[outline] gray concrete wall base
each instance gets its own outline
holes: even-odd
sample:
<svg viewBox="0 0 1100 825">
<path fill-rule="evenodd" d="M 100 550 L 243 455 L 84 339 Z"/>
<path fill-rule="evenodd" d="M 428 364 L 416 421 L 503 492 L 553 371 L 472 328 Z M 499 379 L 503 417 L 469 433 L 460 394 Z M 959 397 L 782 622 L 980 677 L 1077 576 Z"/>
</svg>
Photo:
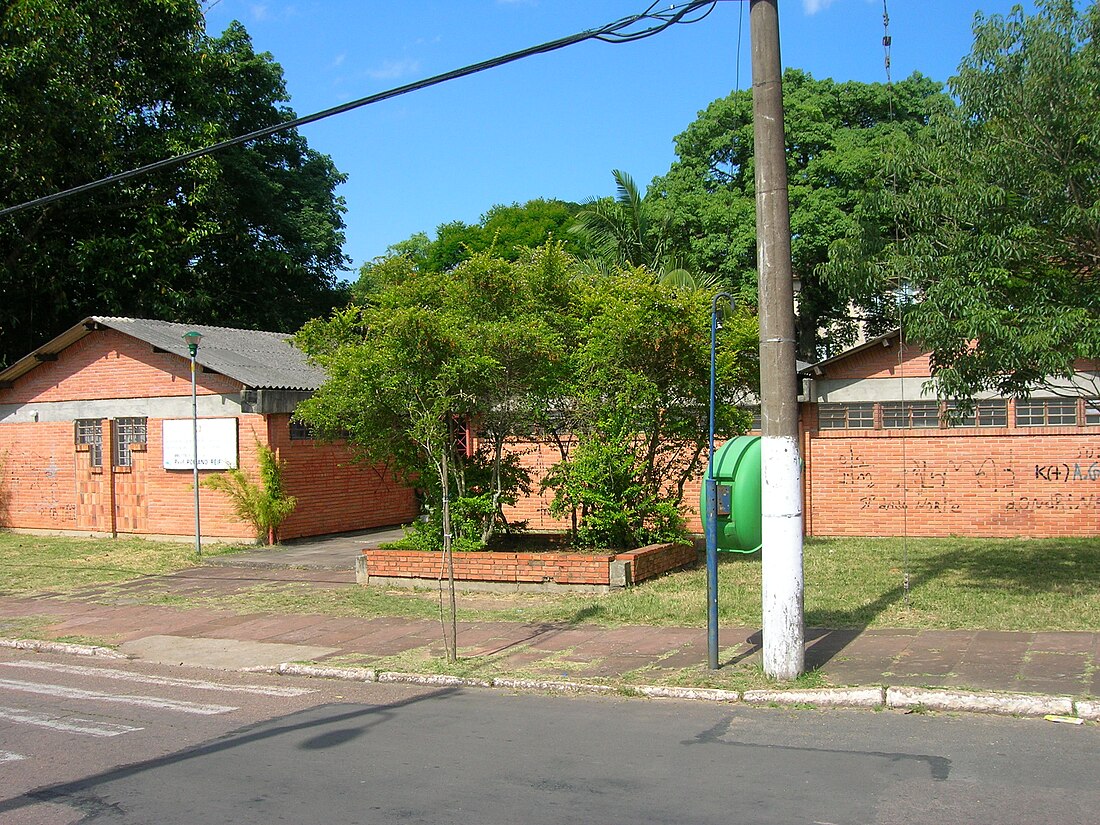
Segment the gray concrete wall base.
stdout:
<svg viewBox="0 0 1100 825">
<path fill-rule="evenodd" d="M 616 560 L 610 561 L 609 574 L 610 588 L 617 589 L 629 587 L 633 585 L 632 564 L 630 560 Z"/>
</svg>

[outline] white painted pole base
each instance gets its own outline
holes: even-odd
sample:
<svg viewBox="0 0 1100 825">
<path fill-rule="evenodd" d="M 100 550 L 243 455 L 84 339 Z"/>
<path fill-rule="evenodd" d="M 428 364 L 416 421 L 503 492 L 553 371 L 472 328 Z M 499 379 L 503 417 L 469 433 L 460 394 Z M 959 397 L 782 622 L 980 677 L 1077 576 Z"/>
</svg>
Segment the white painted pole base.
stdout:
<svg viewBox="0 0 1100 825">
<path fill-rule="evenodd" d="M 797 438 L 764 436 L 761 441 L 762 479 L 762 558 L 763 660 L 765 674 L 775 679 L 790 680 L 804 673 L 804 627 L 803 598 L 804 594 L 801 468 Z"/>
</svg>

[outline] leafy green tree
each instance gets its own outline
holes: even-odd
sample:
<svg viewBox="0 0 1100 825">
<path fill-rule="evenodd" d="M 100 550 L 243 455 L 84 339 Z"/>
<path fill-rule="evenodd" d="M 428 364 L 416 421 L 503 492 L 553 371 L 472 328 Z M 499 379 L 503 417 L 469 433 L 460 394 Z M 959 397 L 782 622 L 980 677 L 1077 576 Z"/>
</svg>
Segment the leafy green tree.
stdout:
<svg viewBox="0 0 1100 825">
<path fill-rule="evenodd" d="M 830 243 L 849 232 L 861 201 L 875 191 L 884 158 L 923 129 L 940 95 L 940 85 L 917 74 L 893 86 L 815 79 L 803 71 L 790 69 L 783 76 L 794 273 L 801 283 L 797 328 L 799 357 L 810 360 L 838 351 L 853 341 L 858 328 L 849 306 L 856 287 L 821 278 L 817 268 L 827 260 Z M 670 227 L 669 250 L 682 257 L 688 270 L 699 275 L 713 274 L 733 289 L 742 303 L 755 303 L 757 274 L 752 103 L 751 90 L 740 90 L 714 102 L 675 140 L 678 158 L 666 174 L 653 182 L 648 199 Z"/>
<path fill-rule="evenodd" d="M 434 272 L 447 272 L 480 252 L 490 252 L 501 259 L 513 262 L 551 241 L 559 242 L 565 251 L 576 254 L 582 250 L 580 241 L 567 231 L 581 207 L 577 204 L 554 199 L 535 199 L 522 204 L 496 205 L 487 211 L 476 224 L 454 221 L 438 225 L 434 241 L 422 232 L 389 247 L 384 255 L 364 265 L 359 272 L 364 283 L 353 288 L 353 294 L 369 293 L 374 269 L 397 257 L 406 258 L 416 269 Z"/>
<path fill-rule="evenodd" d="M 313 152 L 296 132 L 287 133 L 0 219 L 0 363 L 10 362 L 84 315 L 110 313 L 291 330 L 340 299 L 334 275 L 343 266 L 342 201 L 333 192 L 343 178 L 327 157 Z M 198 3 L 191 0 L 13 0 L 0 9 L 0 144 L 6 160 L 0 169 L 0 204 L 12 205 L 289 119 L 281 68 L 266 54 L 256 55 L 244 27 L 234 23 L 220 38 L 206 36 Z"/>
<path fill-rule="evenodd" d="M 576 336 L 563 398 L 556 408 L 570 409 L 570 426 L 577 443 L 543 485 L 554 489 L 559 513 L 577 509 L 578 536 L 613 535 L 630 545 L 669 536 L 676 526 L 670 515 L 682 501 L 686 482 L 698 473 L 705 458 L 708 429 L 710 299 L 705 294 L 660 283 L 644 266 L 605 277 L 591 274 L 579 282 L 575 306 Z M 756 322 L 739 315 L 724 322 L 719 345 L 717 427 L 724 434 L 742 432 L 748 422 L 737 406 L 756 382 Z"/>
<path fill-rule="evenodd" d="M 931 349 L 934 382 L 941 397 L 968 399 L 985 389 L 1022 396 L 1041 384 L 1100 397 L 1099 385 L 1068 387 L 1076 362 L 1100 359 L 1100 123 L 1100 8 L 1094 1 L 1078 12 L 1072 0 L 1040 0 L 1033 16 L 1018 7 L 1007 16 L 976 16 L 973 47 L 949 85 L 959 104 L 936 116 L 930 136 L 898 159 L 898 197 L 884 196 L 881 211 L 901 227 L 898 244 L 876 232 L 882 220 L 870 220 L 837 251 L 870 282 L 900 283 L 916 301 L 906 319 L 906 332 Z"/>
<path fill-rule="evenodd" d="M 408 268 L 398 277 L 381 280 L 369 303 L 335 313 L 330 319 L 310 322 L 297 334 L 298 345 L 328 372 L 328 380 L 318 393 L 300 406 L 297 414 L 326 434 L 347 434 L 371 462 L 388 462 L 400 475 L 426 489 L 433 511 L 438 512 L 444 486 L 456 496 L 456 510 L 471 526 L 464 537 L 472 547 L 482 545 L 505 524 L 501 510 L 523 490 L 527 480 L 503 449 L 507 438 L 529 433 L 553 391 L 556 367 L 563 359 L 563 337 L 556 324 L 561 314 L 553 311 L 568 290 L 561 247 L 548 246 L 515 263 L 481 252 L 446 274 Z M 472 453 L 454 431 L 461 421 L 460 430 L 472 425 L 481 433 L 482 451 Z"/>
<path fill-rule="evenodd" d="M 570 230 L 584 239 L 597 258 L 609 267 L 646 267 L 657 274 L 668 264 L 669 222 L 666 215 L 655 215 L 652 206 L 648 204 L 631 176 L 620 170 L 613 170 L 612 174 L 616 183 L 616 197 L 591 200 L 578 215 Z"/>
</svg>

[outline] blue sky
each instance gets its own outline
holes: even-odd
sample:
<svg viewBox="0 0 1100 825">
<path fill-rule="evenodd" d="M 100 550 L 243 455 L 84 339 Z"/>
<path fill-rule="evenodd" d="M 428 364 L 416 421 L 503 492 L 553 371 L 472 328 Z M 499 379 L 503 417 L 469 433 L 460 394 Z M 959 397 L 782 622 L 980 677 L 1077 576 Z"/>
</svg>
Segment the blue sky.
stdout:
<svg viewBox="0 0 1100 825">
<path fill-rule="evenodd" d="M 724 1 L 702 22 L 673 28 L 647 40 L 621 45 L 587 42 L 343 114 L 301 129 L 312 148 L 329 155 L 350 180 L 338 191 L 347 201 L 345 252 L 355 268 L 411 234 L 454 220 L 475 222 L 491 205 L 554 197 L 578 202 L 613 193 L 612 169 L 625 169 L 644 187 L 675 160 L 673 139 L 712 101 L 750 82 L 748 3 Z M 293 109 L 301 115 L 604 24 L 645 9 L 646 0 L 207 0 L 207 30 L 219 33 L 234 18 L 245 24 L 258 51 L 269 51 L 283 68 Z M 783 66 L 805 69 L 819 79 L 884 81 L 882 0 L 780 0 Z M 898 81 L 916 71 L 945 82 L 969 50 L 974 13 L 1005 14 L 1015 4 L 1010 0 L 888 0 L 893 78 Z"/>
</svg>

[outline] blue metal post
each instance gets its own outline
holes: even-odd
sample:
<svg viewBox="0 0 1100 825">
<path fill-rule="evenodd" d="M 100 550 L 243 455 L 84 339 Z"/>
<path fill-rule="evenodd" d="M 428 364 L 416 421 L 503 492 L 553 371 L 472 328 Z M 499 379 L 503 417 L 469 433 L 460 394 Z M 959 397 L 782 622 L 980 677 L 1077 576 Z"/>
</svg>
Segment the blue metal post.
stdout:
<svg viewBox="0 0 1100 825">
<path fill-rule="evenodd" d="M 708 660 L 710 669 L 718 670 L 718 589 L 717 566 L 717 486 L 713 473 L 715 430 L 716 380 L 716 337 L 718 325 L 718 301 L 723 298 L 728 300 L 733 311 L 733 299 L 729 293 L 721 292 L 714 297 L 712 305 L 710 340 L 709 440 L 708 462 L 705 483 L 705 529 L 708 609 Z"/>
</svg>

